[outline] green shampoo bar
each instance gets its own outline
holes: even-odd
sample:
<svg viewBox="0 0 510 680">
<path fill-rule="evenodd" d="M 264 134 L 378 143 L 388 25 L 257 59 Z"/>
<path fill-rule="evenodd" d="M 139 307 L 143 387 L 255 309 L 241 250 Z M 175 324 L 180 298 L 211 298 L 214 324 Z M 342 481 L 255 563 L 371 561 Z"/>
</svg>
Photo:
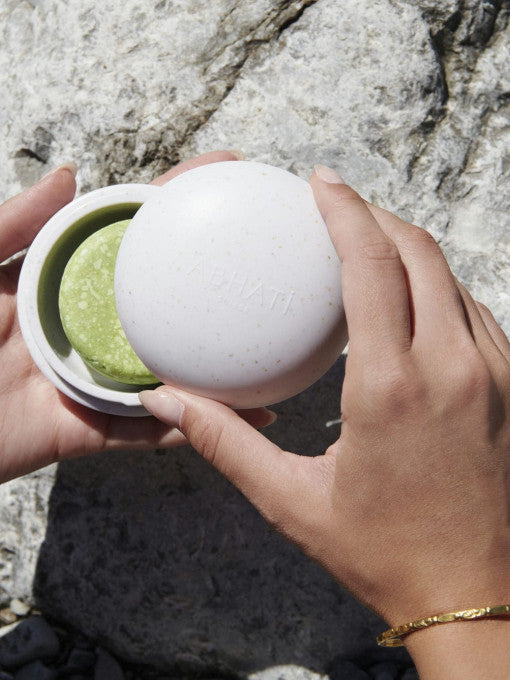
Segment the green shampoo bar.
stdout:
<svg viewBox="0 0 510 680">
<path fill-rule="evenodd" d="M 100 373 L 121 383 L 145 385 L 157 383 L 158 379 L 147 369 L 135 353 L 124 334 L 116 308 L 114 290 L 114 270 L 118 251 L 129 220 L 114 223 L 95 232 L 82 243 L 72 255 L 64 271 L 59 291 L 59 307 L 62 324 L 66 335 L 72 346 L 88 365 Z"/>
</svg>

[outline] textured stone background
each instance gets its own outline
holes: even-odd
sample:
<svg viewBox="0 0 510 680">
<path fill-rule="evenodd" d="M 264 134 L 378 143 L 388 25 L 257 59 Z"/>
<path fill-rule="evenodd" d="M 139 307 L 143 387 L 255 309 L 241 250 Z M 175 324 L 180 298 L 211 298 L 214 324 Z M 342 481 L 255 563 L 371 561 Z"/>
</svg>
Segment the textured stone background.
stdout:
<svg viewBox="0 0 510 680">
<path fill-rule="evenodd" d="M 250 159 L 273 163 L 307 177 L 316 161 L 330 164 L 368 198 L 429 229 L 440 242 L 454 270 L 475 295 L 491 307 L 506 331 L 510 333 L 510 256 L 509 203 L 510 95 L 509 1 L 493 0 L 76 0 L 3 0 L 0 6 L 0 198 L 11 195 L 63 161 L 77 160 L 79 192 L 116 182 L 146 181 L 182 158 L 215 148 L 242 148 Z M 120 655 L 177 671 L 264 673 L 269 677 L 308 677 L 306 668 L 321 674 L 334 667 L 334 658 L 381 658 L 372 637 L 382 626 L 321 571 L 269 530 L 239 494 L 189 450 L 176 452 L 120 453 L 62 465 L 0 487 L 0 600 L 12 595 L 38 599 L 47 613 L 98 638 Z M 305 453 L 319 453 L 339 432 L 325 423 L 336 418 L 342 360 L 316 387 L 277 408 L 281 418 L 269 435 L 284 446 Z"/>
</svg>

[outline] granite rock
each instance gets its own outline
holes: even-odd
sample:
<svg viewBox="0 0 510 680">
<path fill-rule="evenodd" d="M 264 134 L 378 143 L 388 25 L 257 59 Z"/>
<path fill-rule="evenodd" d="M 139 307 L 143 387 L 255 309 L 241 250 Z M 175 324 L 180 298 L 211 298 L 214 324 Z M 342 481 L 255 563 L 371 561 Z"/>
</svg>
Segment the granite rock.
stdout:
<svg viewBox="0 0 510 680">
<path fill-rule="evenodd" d="M 17 598 L 13 598 L 9 604 L 9 608 L 12 613 L 16 616 L 23 617 L 30 613 L 30 606 L 24 602 Z"/>
<path fill-rule="evenodd" d="M 328 680 L 328 676 L 320 674 L 299 666 L 289 664 L 287 665 L 274 666 L 263 670 L 250 673 L 247 677 L 248 680 L 286 680 L 291 677 L 294 680 Z"/>
<path fill-rule="evenodd" d="M 8 603 L 13 596 L 28 602 L 33 601 L 32 585 L 41 543 L 44 537 L 47 523 L 47 513 L 49 496 L 53 485 L 56 466 L 51 466 L 26 477 L 0 486 L 0 600 Z"/>
<path fill-rule="evenodd" d="M 316 161 L 332 165 L 366 197 L 429 229 L 442 245 L 456 275 L 494 311 L 499 323 L 510 333 L 509 77 L 508 0 L 196 0 L 109 0 L 4 0 L 0 7 L 0 123 L 5 137 L 0 147 L 0 199 L 26 187 L 62 161 L 78 160 L 80 193 L 113 182 L 146 181 L 181 158 L 214 148 L 243 148 L 248 158 L 272 163 L 307 177 Z M 287 679 L 323 675 L 337 657 L 361 660 L 363 668 L 384 660 L 405 661 L 405 651 L 376 649 L 373 637 L 385 627 L 322 572 L 272 532 L 236 491 L 188 450 L 170 452 L 108 454 L 53 467 L 0 487 L 0 600 L 4 606 L 14 597 L 41 604 L 49 614 L 101 641 L 118 655 L 178 673 L 262 673 Z M 325 427 L 336 419 L 342 360 L 314 388 L 276 408 L 281 418 L 267 433 L 282 447 L 317 454 L 338 435 L 338 426 Z"/>
</svg>

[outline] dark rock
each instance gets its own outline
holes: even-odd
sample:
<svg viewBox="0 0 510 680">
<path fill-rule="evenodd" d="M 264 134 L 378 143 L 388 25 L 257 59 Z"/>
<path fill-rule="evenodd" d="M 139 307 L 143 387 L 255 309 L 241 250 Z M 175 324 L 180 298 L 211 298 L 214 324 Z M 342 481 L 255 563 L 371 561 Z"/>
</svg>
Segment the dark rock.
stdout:
<svg viewBox="0 0 510 680">
<path fill-rule="evenodd" d="M 417 672 L 416 668 L 413 667 L 406 670 L 402 676 L 400 680 L 419 680 L 418 672 Z"/>
<path fill-rule="evenodd" d="M 96 657 L 96 662 L 94 670 L 94 680 L 124 680 L 124 673 L 120 666 L 113 656 L 101 648 L 97 648 Z"/>
<path fill-rule="evenodd" d="M 83 635 L 78 634 L 74 640 L 73 646 L 78 649 L 92 651 L 94 651 L 95 645 L 90 639 Z"/>
<path fill-rule="evenodd" d="M 18 668 L 36 660 L 52 660 L 58 655 L 60 646 L 59 641 L 54 631 L 42 617 L 34 616 L 20 622 L 12 631 L 0 638 L 0 664 L 8 668 Z"/>
<path fill-rule="evenodd" d="M 370 667 L 369 671 L 370 675 L 373 680 L 395 680 L 398 676 L 399 671 L 396 665 L 390 662 L 381 662 Z"/>
<path fill-rule="evenodd" d="M 69 671 L 78 672 L 86 671 L 94 666 L 96 659 L 96 654 L 91 650 L 74 647 L 70 653 L 65 666 Z"/>
<path fill-rule="evenodd" d="M 57 676 L 56 672 L 46 666 L 40 661 L 37 660 L 29 664 L 25 665 L 17 671 L 14 677 L 14 680 L 54 680 Z"/>
<path fill-rule="evenodd" d="M 330 670 L 329 676 L 331 680 L 370 680 L 370 676 L 364 671 L 350 661 L 339 659 L 335 661 L 334 665 Z"/>
</svg>

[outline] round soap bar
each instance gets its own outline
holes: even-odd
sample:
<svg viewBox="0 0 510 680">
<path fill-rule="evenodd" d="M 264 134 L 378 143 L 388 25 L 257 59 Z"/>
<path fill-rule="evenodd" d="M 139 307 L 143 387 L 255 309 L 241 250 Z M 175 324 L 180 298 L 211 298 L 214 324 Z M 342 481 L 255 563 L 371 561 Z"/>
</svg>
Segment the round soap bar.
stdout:
<svg viewBox="0 0 510 680">
<path fill-rule="evenodd" d="M 115 273 L 115 292 L 118 312 L 127 337 L 138 355 L 154 374 L 164 382 L 218 400 L 240 409 L 279 402 L 301 391 L 318 379 L 335 362 L 348 340 L 341 296 L 340 264 L 308 182 L 284 170 L 256 162 L 217 162 L 194 169 L 175 177 L 139 209 L 130 224 L 120 246 Z"/>
<path fill-rule="evenodd" d="M 119 320 L 115 304 L 114 287 L 114 270 L 118 249 L 129 222 L 125 220 L 108 226 L 95 232 L 82 243 L 73 254 L 65 268 L 61 283 L 59 295 L 59 306 L 62 325 L 70 343 L 86 363 L 100 373 L 117 381 L 129 384 L 154 384 L 157 380 L 139 359 L 128 342 Z"/>
</svg>

